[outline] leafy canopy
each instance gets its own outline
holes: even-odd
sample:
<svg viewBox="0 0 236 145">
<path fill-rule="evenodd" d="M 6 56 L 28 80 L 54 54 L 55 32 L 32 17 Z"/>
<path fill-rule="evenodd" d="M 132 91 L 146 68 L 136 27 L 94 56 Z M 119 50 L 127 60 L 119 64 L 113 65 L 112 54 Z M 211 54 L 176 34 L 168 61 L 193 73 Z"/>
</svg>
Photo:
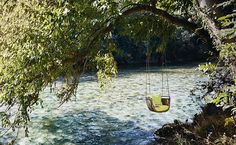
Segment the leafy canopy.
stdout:
<svg viewBox="0 0 236 145">
<path fill-rule="evenodd" d="M 46 87 L 51 85 L 58 77 L 63 76 L 64 85 L 57 92 L 59 99 L 62 103 L 69 100 L 71 96 L 75 94 L 76 89 L 79 82 L 79 77 L 86 69 L 96 67 L 98 70 L 98 77 L 102 85 L 109 81 L 111 76 L 117 73 L 115 60 L 113 59 L 112 52 L 116 50 L 116 46 L 113 44 L 111 31 L 115 29 L 122 29 L 122 34 L 129 37 L 135 42 L 146 42 L 155 36 L 160 36 L 162 40 L 158 50 L 163 52 L 170 38 L 174 33 L 176 27 L 174 24 L 182 25 L 197 31 L 195 28 L 203 29 L 205 24 L 200 22 L 204 19 L 197 16 L 198 11 L 195 8 L 196 2 L 189 0 L 164 0 L 160 1 L 152 0 L 43 0 L 2 0 L 0 3 L 0 84 L 0 105 L 5 109 L 1 114 L 2 122 L 4 127 L 12 126 L 13 128 L 19 125 L 26 127 L 30 119 L 29 114 L 32 110 L 34 105 L 38 104 L 40 98 L 39 93 Z M 225 43 L 221 51 L 222 58 L 230 58 L 231 52 L 235 52 L 235 45 Z M 222 25 L 227 26 L 226 22 L 231 16 L 226 16 L 218 19 L 222 21 Z M 13 116 L 13 121 L 9 120 Z M 17 113 L 12 115 L 11 112 Z"/>
</svg>

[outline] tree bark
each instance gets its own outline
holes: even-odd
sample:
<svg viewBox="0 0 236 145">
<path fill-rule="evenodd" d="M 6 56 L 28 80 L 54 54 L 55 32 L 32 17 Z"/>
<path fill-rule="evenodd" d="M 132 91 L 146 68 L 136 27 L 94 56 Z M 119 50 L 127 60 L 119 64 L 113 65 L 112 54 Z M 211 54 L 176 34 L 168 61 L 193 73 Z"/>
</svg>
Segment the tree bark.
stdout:
<svg viewBox="0 0 236 145">
<path fill-rule="evenodd" d="M 202 22 L 204 26 L 208 32 L 215 43 L 216 46 L 220 46 L 222 43 L 222 38 L 221 34 L 220 29 L 217 25 L 213 18 L 206 13 L 208 12 L 205 12 L 212 8 L 213 5 L 216 4 L 216 0 L 215 2 L 211 0 L 197 0 L 197 5 L 195 7 L 196 10 L 198 15 L 199 15 L 203 22 Z M 210 14 L 212 13 L 210 12 L 209 12 Z"/>
</svg>

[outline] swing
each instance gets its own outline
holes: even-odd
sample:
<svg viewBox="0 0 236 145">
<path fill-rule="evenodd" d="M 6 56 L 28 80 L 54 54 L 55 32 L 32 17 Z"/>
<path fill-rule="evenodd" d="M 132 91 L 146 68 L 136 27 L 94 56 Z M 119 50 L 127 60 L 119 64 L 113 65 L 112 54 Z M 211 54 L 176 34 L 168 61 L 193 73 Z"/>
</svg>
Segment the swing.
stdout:
<svg viewBox="0 0 236 145">
<path fill-rule="evenodd" d="M 170 108 L 170 96 L 169 96 L 154 95 L 150 97 L 146 97 L 146 102 L 149 110 L 155 112 L 161 113 L 162 112 L 167 112 Z"/>
<path fill-rule="evenodd" d="M 146 76 L 146 103 L 149 110 L 155 112 L 159 113 L 166 112 L 170 109 L 170 100 L 169 89 L 168 78 L 168 74 L 166 74 L 167 76 L 167 86 L 168 94 L 167 96 L 161 95 L 155 95 L 149 96 L 148 94 L 150 94 L 150 75 L 148 75 L 150 71 L 149 70 L 149 61 L 150 57 L 148 55 L 146 63 L 146 73 L 147 71 Z M 164 84 L 163 79 L 163 72 L 162 75 L 162 95 L 163 93 L 164 88 L 163 86 L 163 82 Z M 165 63 L 166 62 L 162 63 L 165 64 Z M 148 87 L 149 84 L 149 88 Z M 148 92 L 149 89 L 149 93 Z"/>
</svg>

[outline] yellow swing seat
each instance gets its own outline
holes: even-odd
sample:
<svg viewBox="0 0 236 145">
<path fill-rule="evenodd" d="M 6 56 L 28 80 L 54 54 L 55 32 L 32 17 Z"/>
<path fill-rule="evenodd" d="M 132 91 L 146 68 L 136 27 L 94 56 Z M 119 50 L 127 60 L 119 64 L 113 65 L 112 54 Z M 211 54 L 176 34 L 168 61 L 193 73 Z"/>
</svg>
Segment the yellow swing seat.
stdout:
<svg viewBox="0 0 236 145">
<path fill-rule="evenodd" d="M 170 96 L 165 96 L 157 95 L 153 95 L 155 96 L 148 97 L 146 98 L 146 102 L 148 107 L 150 111 L 157 112 L 167 112 L 170 108 Z"/>
</svg>

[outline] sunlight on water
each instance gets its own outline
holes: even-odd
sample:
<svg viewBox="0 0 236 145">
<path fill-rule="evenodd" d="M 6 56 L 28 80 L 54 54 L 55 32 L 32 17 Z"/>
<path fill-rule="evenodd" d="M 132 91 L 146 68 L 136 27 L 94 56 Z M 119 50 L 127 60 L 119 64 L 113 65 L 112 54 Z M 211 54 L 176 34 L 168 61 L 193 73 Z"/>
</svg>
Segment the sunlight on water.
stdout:
<svg viewBox="0 0 236 145">
<path fill-rule="evenodd" d="M 146 74 L 144 68 L 120 71 L 118 77 L 114 79 L 113 83 L 104 90 L 100 89 L 98 84 L 92 75 L 82 76 L 76 99 L 64 104 L 58 108 L 59 105 L 55 96 L 47 88 L 42 94 L 44 102 L 41 109 L 38 105 L 32 115 L 32 122 L 30 125 L 30 137 L 25 137 L 22 132 L 18 135 L 17 144 L 26 145 L 37 145 L 44 144 L 42 145 L 56 144 L 60 145 L 64 144 L 68 145 L 81 144 L 89 144 L 105 145 L 118 144 L 141 145 L 152 144 L 154 131 L 166 123 L 170 123 L 177 119 L 183 121 L 189 120 L 190 121 L 194 114 L 199 112 L 199 107 L 196 102 L 193 102 L 189 92 L 195 86 L 196 82 L 202 79 L 202 76 L 191 67 L 179 68 L 181 67 L 172 67 L 164 70 L 169 76 L 169 80 L 171 100 L 171 107 L 169 111 L 165 113 L 153 113 L 148 110 L 145 103 L 146 89 Z M 151 79 L 151 94 L 161 94 L 161 72 L 156 68 L 152 68 L 150 75 Z"/>
</svg>

